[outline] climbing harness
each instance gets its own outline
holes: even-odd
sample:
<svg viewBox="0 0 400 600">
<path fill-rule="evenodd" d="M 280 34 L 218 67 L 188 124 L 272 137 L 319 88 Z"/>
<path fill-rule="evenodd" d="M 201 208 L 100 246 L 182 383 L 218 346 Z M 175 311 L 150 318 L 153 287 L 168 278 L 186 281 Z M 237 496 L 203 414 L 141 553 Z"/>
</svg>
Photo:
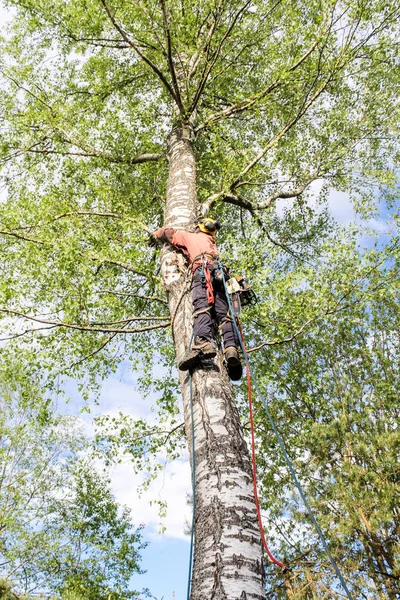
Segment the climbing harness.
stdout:
<svg viewBox="0 0 400 600">
<path fill-rule="evenodd" d="M 235 329 L 238 336 L 241 348 L 246 364 L 246 368 L 254 382 L 255 387 L 260 400 L 263 406 L 282 452 L 286 463 L 289 469 L 290 473 L 299 493 L 316 530 L 333 568 L 347 596 L 348 600 L 353 600 L 353 599 L 336 562 L 331 553 L 324 535 L 320 527 L 317 522 L 313 512 L 304 493 L 300 483 L 297 477 L 292 463 L 288 455 L 281 437 L 269 409 L 265 398 L 260 389 L 252 371 L 248 355 L 245 348 L 234 313 L 230 297 L 227 288 L 225 277 L 224 276 L 223 281 L 229 308 L 231 312 Z"/>
<path fill-rule="evenodd" d="M 217 257 L 207 253 L 203 253 L 195 257 L 190 266 L 192 270 L 192 277 L 193 281 L 201 281 L 202 285 L 206 287 L 207 298 L 208 304 L 213 305 L 215 298 L 214 299 L 213 279 L 215 278 L 214 273 L 214 265 L 218 264 Z"/>
</svg>

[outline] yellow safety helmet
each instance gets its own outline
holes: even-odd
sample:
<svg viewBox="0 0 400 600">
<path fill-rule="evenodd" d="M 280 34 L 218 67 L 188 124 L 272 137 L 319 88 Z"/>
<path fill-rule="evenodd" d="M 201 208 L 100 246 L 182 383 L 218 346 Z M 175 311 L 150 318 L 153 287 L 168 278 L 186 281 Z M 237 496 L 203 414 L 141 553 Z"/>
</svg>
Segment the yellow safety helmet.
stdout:
<svg viewBox="0 0 400 600">
<path fill-rule="evenodd" d="M 220 223 L 216 220 L 212 218 L 208 217 L 204 217 L 197 220 L 195 224 L 202 232 L 212 235 L 214 237 L 216 236 L 217 232 L 221 227 Z"/>
</svg>

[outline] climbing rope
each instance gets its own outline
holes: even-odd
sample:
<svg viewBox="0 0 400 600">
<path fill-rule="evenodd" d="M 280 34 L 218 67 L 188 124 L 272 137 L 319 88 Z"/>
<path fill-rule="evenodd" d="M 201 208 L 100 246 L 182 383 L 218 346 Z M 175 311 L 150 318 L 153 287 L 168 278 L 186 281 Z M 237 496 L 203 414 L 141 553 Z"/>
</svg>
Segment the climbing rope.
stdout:
<svg viewBox="0 0 400 600">
<path fill-rule="evenodd" d="M 247 362 L 246 363 L 246 371 L 248 391 L 249 415 L 250 420 L 251 442 L 252 470 L 253 468 L 253 487 L 259 527 L 262 543 L 265 551 L 270 561 L 286 571 L 289 568 L 284 564 L 274 557 L 268 547 L 264 532 L 257 488 L 257 471 L 255 451 L 255 438 L 254 431 L 253 408 L 251 380 L 251 374 Z M 240 332 L 240 338 L 242 341 L 244 349 L 246 350 L 243 334 L 240 322 L 238 320 L 238 325 Z"/>
<path fill-rule="evenodd" d="M 329 549 L 327 542 L 323 533 L 317 522 L 313 512 L 309 504 L 294 470 L 294 468 L 285 448 L 283 441 L 278 431 L 269 409 L 265 398 L 261 391 L 255 378 L 251 367 L 248 355 L 241 337 L 229 294 L 227 289 L 225 276 L 223 270 L 222 264 L 219 263 L 222 275 L 222 279 L 229 308 L 246 364 L 246 368 L 254 382 L 257 393 L 266 413 L 284 457 L 286 463 L 288 467 L 293 480 L 316 530 L 333 568 L 347 596 L 348 600 L 353 600 L 349 590 L 336 562 L 333 557 Z"/>
</svg>

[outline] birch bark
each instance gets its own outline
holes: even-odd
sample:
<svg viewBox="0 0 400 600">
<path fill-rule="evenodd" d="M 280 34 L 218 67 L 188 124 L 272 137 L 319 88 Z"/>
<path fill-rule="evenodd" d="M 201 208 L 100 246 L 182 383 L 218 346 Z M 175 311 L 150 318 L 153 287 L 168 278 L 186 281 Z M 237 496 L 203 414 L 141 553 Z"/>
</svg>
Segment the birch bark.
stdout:
<svg viewBox="0 0 400 600">
<path fill-rule="evenodd" d="M 193 372 L 193 394 L 196 470 L 196 507 L 194 561 L 191 600 L 260 600 L 265 597 L 262 547 L 258 526 L 252 484 L 252 475 L 250 457 L 243 435 L 238 413 L 233 401 L 231 385 L 219 351 L 211 370 L 197 369 Z M 168 141 L 169 172 L 165 214 L 165 225 L 180 229 L 193 230 L 194 222 L 200 211 L 196 193 L 196 167 L 189 129 L 182 127 L 173 130 Z M 165 245 L 161 254 L 161 266 L 163 281 L 167 292 L 171 314 L 174 315 L 173 334 L 177 357 L 181 356 L 189 344 L 192 328 L 192 311 L 186 264 L 182 255 Z M 186 435 L 191 449 L 191 420 L 188 373 L 179 372 L 180 382 L 183 397 Z"/>
</svg>

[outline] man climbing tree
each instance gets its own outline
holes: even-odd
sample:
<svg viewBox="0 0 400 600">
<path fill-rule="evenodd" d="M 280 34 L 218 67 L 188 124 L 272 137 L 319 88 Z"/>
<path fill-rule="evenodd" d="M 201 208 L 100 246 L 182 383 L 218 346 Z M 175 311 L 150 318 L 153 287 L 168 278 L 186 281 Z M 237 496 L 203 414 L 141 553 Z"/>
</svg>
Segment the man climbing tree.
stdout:
<svg viewBox="0 0 400 600">
<path fill-rule="evenodd" d="M 184 256 L 171 244 L 163 244 L 160 254 L 147 246 L 148 234 L 157 227 L 190 233 L 196 220 L 216 208 L 224 223 L 219 247 L 239 271 L 258 273 L 262 299 L 251 324 L 251 336 L 278 331 L 278 343 L 295 338 L 306 327 L 289 311 L 266 332 L 261 328 L 281 297 L 274 287 L 293 265 L 321 259 L 321 244 L 331 228 L 325 205 L 329 189 L 351 190 L 363 210 L 381 183 L 387 195 L 395 184 L 398 116 L 397 77 L 399 7 L 397 2 L 371 2 L 232 0 L 141 0 L 137 2 L 97 0 L 11 0 L 15 16 L 11 29 L 2 41 L 3 115 L 1 149 L 7 198 L 1 205 L 2 266 L 0 306 L 11 345 L 23 346 L 32 363 L 46 375 L 49 389 L 57 389 L 59 376 L 85 377 L 84 394 L 122 361 L 139 362 L 145 376 L 152 372 L 156 358 L 168 367 L 188 350 L 194 321 Z M 191 600 L 261 600 L 264 596 L 264 567 L 253 492 L 250 460 L 229 379 L 220 352 L 214 359 L 218 369 L 192 371 L 196 498 L 195 545 Z M 170 390 L 171 377 L 163 379 L 159 420 L 178 426 L 178 401 Z M 187 372 L 179 371 L 186 436 L 192 442 L 189 379 Z M 265 270 L 274 260 L 274 272 Z M 33 331 L 44 327 L 46 336 Z"/>
<path fill-rule="evenodd" d="M 240 380 L 242 373 L 242 368 L 238 351 L 239 343 L 229 310 L 222 274 L 220 269 L 219 256 L 214 240 L 221 225 L 217 221 L 205 216 L 197 221 L 195 233 L 185 232 L 172 229 L 159 228 L 153 235 L 160 240 L 166 241 L 179 250 L 183 252 L 189 262 L 191 273 L 191 284 L 194 322 L 193 329 L 193 341 L 184 356 L 179 359 L 178 366 L 180 370 L 186 371 L 201 363 L 202 358 L 212 358 L 216 356 L 215 346 L 211 341 L 213 334 L 213 323 L 211 314 L 212 310 L 222 332 L 224 348 L 224 355 L 227 365 L 229 375 L 232 380 Z"/>
</svg>

